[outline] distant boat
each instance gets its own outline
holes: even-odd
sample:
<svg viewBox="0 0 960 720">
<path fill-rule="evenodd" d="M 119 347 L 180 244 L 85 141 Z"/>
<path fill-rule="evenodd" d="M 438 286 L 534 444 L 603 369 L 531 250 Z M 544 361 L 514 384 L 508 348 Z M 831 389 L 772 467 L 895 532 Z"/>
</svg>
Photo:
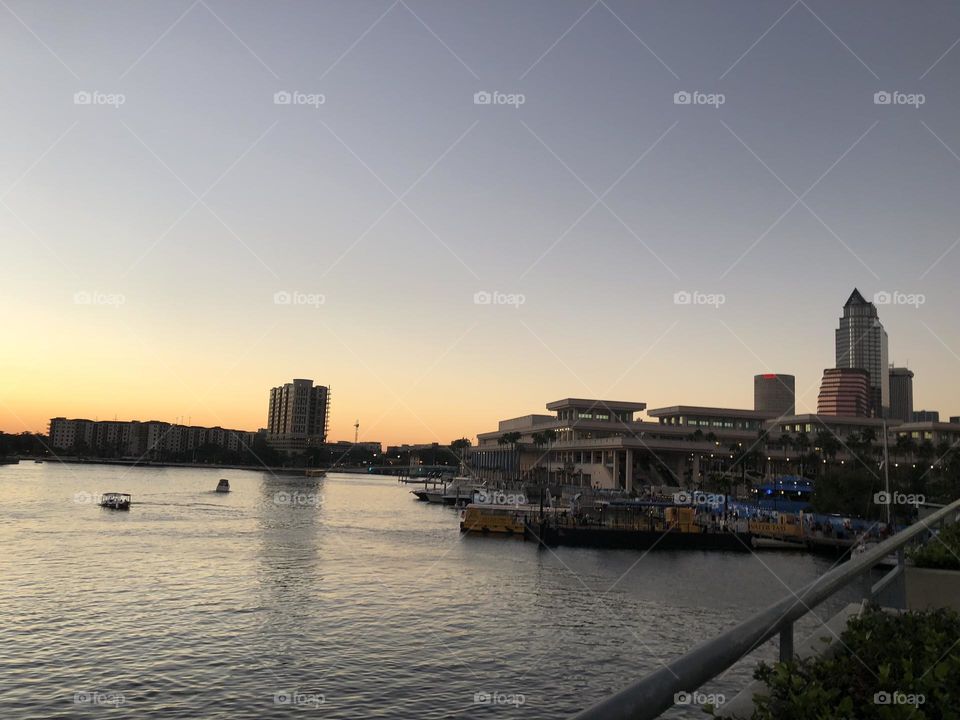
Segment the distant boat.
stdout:
<svg viewBox="0 0 960 720">
<path fill-rule="evenodd" d="M 226 493 L 230 492 L 230 485 L 228 479 L 220 479 L 220 480 L 216 489 L 216 492 L 221 493 Z"/>
<path fill-rule="evenodd" d="M 101 496 L 100 506 L 108 509 L 119 510 L 129 510 L 131 503 L 131 495 L 122 493 L 106 493 Z"/>
<path fill-rule="evenodd" d="M 35 459 L 34 462 L 40 464 L 44 463 L 43 462 L 43 460 L 39 459 Z"/>
</svg>

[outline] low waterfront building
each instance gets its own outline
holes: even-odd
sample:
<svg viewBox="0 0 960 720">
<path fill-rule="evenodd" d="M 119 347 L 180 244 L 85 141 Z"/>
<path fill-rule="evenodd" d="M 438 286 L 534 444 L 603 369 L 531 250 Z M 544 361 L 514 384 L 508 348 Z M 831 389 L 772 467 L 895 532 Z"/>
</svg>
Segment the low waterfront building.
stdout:
<svg viewBox="0 0 960 720">
<path fill-rule="evenodd" d="M 812 438 L 819 432 L 826 431 L 840 442 L 854 436 L 862 437 L 865 430 L 873 434 L 874 438 L 879 442 L 882 438 L 884 425 L 896 427 L 897 423 L 880 418 L 823 414 L 801 414 L 788 417 L 778 418 L 775 429 L 780 435 L 787 434 L 794 436 L 804 434 Z"/>
<path fill-rule="evenodd" d="M 705 478 L 731 472 L 738 483 L 755 484 L 783 474 L 802 473 L 811 453 L 820 452 L 823 460 L 850 461 L 867 437 L 880 453 L 885 426 L 891 448 L 900 434 L 908 433 L 919 442 L 927 438 L 936 444 L 951 437 L 960 442 L 960 424 L 905 424 L 877 417 L 822 414 L 800 414 L 783 416 L 767 411 L 680 405 L 646 410 L 649 419 L 638 419 L 633 416 L 645 408 L 645 403 L 575 399 L 564 399 L 546 404 L 555 415 L 532 414 L 500 421 L 497 430 L 478 434 L 478 445 L 470 449 L 467 462 L 472 473 L 486 480 L 521 480 L 554 486 L 590 487 L 630 492 L 642 487 L 698 487 Z M 826 449 L 816 445 L 825 438 L 832 440 Z"/>
<path fill-rule="evenodd" d="M 647 408 L 645 403 L 568 398 L 546 404 L 556 415 L 529 415 L 501 421 L 497 431 L 478 434 L 478 444 L 469 454 L 471 468 L 479 477 L 497 479 L 529 479 L 557 485 L 631 490 L 640 485 L 678 486 L 699 480 L 703 474 L 731 461 L 739 451 L 754 445 L 774 414 L 752 410 L 690 406 L 675 406 L 647 411 L 654 421 L 635 419 L 635 414 Z"/>
<path fill-rule="evenodd" d="M 769 410 L 753 410 L 691 406 L 673 406 L 648 411 L 648 415 L 657 419 L 660 424 L 687 427 L 694 431 L 698 429 L 704 432 L 713 431 L 746 431 L 754 434 L 766 426 L 767 421 L 781 413 Z"/>
<path fill-rule="evenodd" d="M 960 422 L 941 423 L 937 421 L 930 420 L 900 424 L 894 430 L 895 437 L 908 437 L 918 444 L 928 441 L 935 446 L 945 442 L 952 446 L 960 442 Z"/>
</svg>

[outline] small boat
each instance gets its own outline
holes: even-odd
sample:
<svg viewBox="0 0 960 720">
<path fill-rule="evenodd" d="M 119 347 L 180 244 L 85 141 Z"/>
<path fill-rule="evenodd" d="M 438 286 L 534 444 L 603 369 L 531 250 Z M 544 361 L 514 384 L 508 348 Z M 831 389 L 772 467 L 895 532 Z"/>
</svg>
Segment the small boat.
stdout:
<svg viewBox="0 0 960 720">
<path fill-rule="evenodd" d="M 226 493 L 230 492 L 230 485 L 228 479 L 220 479 L 220 480 L 216 489 L 216 492 L 221 493 Z"/>
<path fill-rule="evenodd" d="M 38 464 L 42 464 L 44 461 L 40 459 L 35 459 L 34 462 Z"/>
<path fill-rule="evenodd" d="M 474 478 L 463 476 L 458 476 L 445 486 L 445 489 L 441 496 L 441 502 L 446 505 L 464 506 L 475 501 L 478 494 L 484 492 L 485 488 L 485 483 L 479 482 Z"/>
<path fill-rule="evenodd" d="M 100 506 L 108 509 L 119 510 L 129 510 L 131 503 L 131 495 L 123 493 L 106 493 L 101 496 L 100 502 Z"/>
</svg>

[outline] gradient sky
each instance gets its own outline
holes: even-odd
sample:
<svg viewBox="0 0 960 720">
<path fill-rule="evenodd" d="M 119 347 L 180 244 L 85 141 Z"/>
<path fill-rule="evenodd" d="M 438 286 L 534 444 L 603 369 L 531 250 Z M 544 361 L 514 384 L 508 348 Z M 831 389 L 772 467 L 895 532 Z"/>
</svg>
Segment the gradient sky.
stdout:
<svg viewBox="0 0 960 720">
<path fill-rule="evenodd" d="M 301 376 L 332 386 L 332 440 L 351 438 L 358 417 L 362 438 L 392 443 L 451 439 L 493 429 L 498 419 L 544 410 L 547 401 L 572 396 L 741 407 L 752 406 L 752 374 L 773 371 L 796 374 L 799 411 L 813 411 L 821 371 L 834 364 L 833 328 L 854 285 L 868 298 L 881 291 L 923 294 L 924 304 L 881 306 L 892 361 L 914 369 L 915 406 L 960 415 L 960 325 L 957 321 L 960 260 L 960 6 L 953 2 L 626 2 L 619 0 L 249 2 L 220 0 L 86 3 L 7 0 L 0 9 L 0 290 L 5 320 L 0 342 L 0 429 L 43 431 L 50 416 L 176 420 L 252 429 L 264 426 L 269 387 Z M 724 93 L 721 107 L 674 104 L 677 91 Z M 924 94 L 923 106 L 876 105 L 877 90 Z M 524 105 L 474 105 L 474 92 L 523 93 Z M 76 92 L 122 93 L 123 105 L 75 105 Z M 320 106 L 273 104 L 277 91 L 324 95 Z M 678 291 L 724 295 L 722 306 L 674 304 Z M 521 294 L 522 306 L 475 304 L 476 292 Z M 276 304 L 277 292 L 323 295 L 323 305 Z"/>
</svg>

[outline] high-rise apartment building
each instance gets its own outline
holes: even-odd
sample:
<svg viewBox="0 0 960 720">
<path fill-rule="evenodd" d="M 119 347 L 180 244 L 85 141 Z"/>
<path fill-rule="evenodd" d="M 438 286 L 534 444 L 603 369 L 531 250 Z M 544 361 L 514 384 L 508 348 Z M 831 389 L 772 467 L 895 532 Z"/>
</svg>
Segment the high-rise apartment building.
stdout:
<svg viewBox="0 0 960 720">
<path fill-rule="evenodd" d="M 855 288 L 844 305 L 838 328 L 835 332 L 837 368 L 859 368 L 869 373 L 869 414 L 876 417 L 887 417 L 890 404 L 888 352 L 888 336 L 879 320 L 877 310 L 874 304 L 866 300 Z"/>
<path fill-rule="evenodd" d="M 912 381 L 915 374 L 907 368 L 890 367 L 889 372 L 890 398 L 890 408 L 888 417 L 892 419 L 898 419 L 904 422 L 911 422 L 913 413 L 913 396 Z"/>
<path fill-rule="evenodd" d="M 312 379 L 295 379 L 291 382 L 271 389 L 268 409 L 267 440 L 272 446 L 282 450 L 297 450 L 324 443 L 326 439 L 329 404 L 329 388 L 325 386 L 314 386 Z"/>
</svg>

